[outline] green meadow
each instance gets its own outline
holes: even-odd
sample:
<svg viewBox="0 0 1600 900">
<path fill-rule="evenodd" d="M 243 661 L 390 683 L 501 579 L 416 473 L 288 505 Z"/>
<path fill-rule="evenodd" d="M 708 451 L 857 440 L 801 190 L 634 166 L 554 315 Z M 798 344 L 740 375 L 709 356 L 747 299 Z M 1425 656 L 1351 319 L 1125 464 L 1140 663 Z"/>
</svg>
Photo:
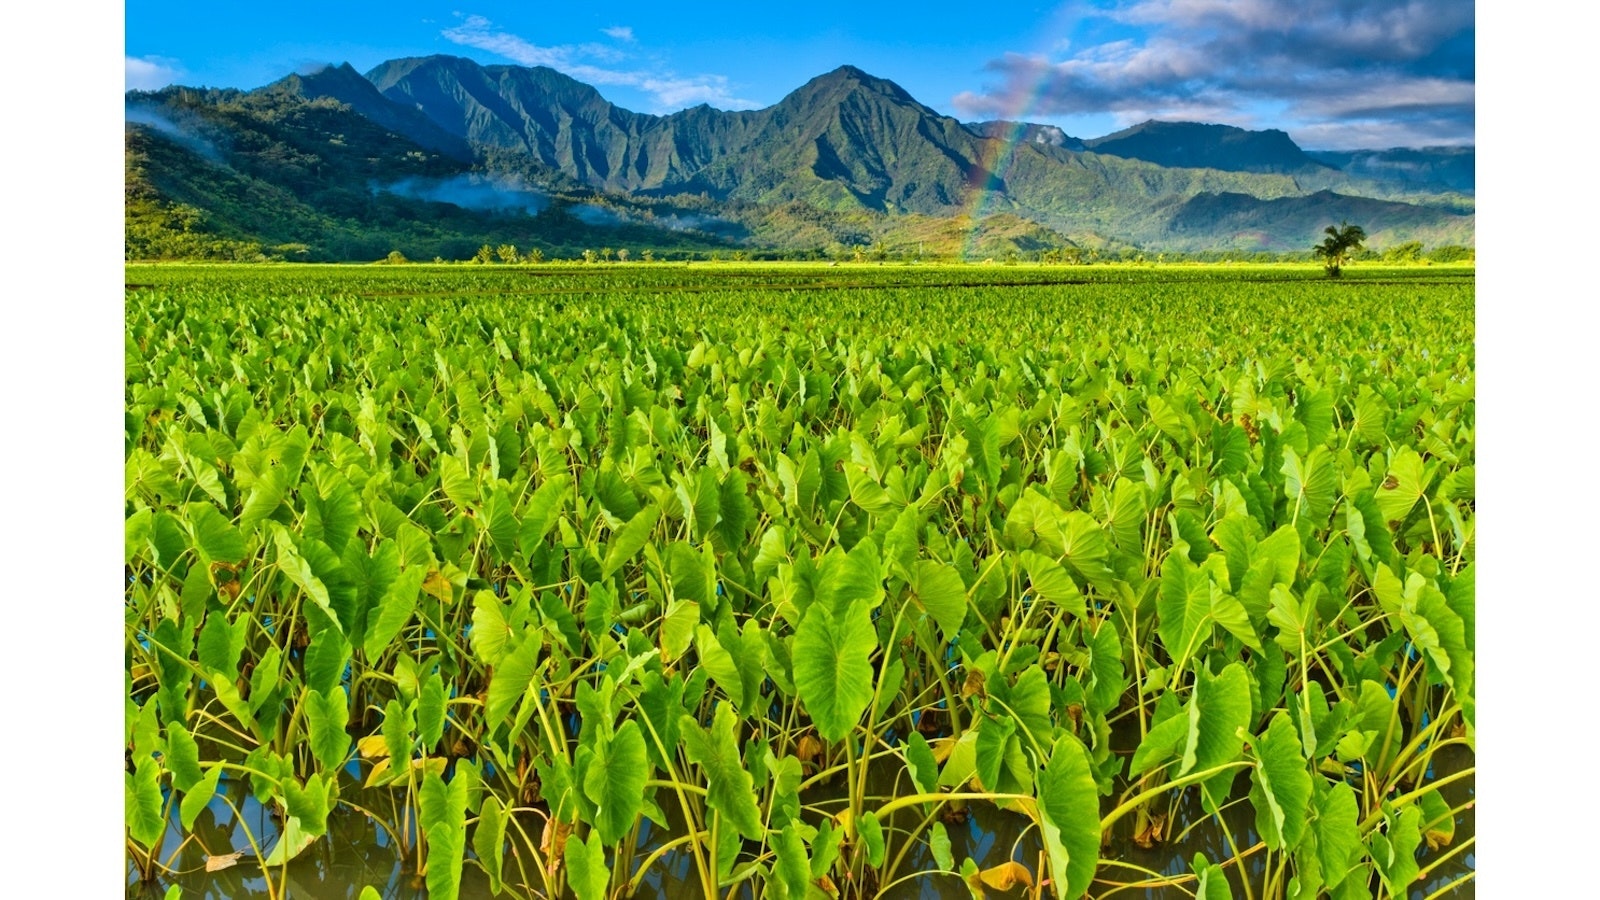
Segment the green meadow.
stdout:
<svg viewBox="0 0 1600 900">
<path fill-rule="evenodd" d="M 1472 893 L 1474 753 L 1475 364 L 1473 267 L 1356 265 L 1330 280 L 1319 266 L 782 265 L 631 263 L 583 265 L 127 266 L 125 282 L 125 619 L 126 853 L 130 895 L 158 897 L 672 897 L 743 898 L 1014 897 L 1394 898 Z"/>
</svg>

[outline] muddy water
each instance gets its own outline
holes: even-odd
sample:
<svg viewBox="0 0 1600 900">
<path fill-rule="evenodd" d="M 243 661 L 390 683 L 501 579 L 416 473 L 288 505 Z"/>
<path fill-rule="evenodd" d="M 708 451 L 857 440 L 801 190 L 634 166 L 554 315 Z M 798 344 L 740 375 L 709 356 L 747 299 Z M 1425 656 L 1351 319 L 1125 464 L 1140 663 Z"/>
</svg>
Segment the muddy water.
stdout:
<svg viewBox="0 0 1600 900">
<path fill-rule="evenodd" d="M 270 894 L 250 846 L 251 836 L 266 853 L 277 840 L 279 823 L 251 796 L 244 782 L 225 782 L 222 794 L 240 811 L 237 816 L 220 795 L 197 819 L 191 841 L 183 842 L 175 817 L 162 853 L 179 875 L 149 887 L 138 886 L 130 868 L 128 896 L 159 899 L 171 883 L 180 884 L 184 900 L 266 900 Z M 403 846 L 414 844 L 414 834 L 396 835 L 343 802 L 329 818 L 330 840 L 320 840 L 273 878 L 285 877 L 288 898 L 356 898 L 364 886 L 374 886 L 386 900 L 420 900 L 429 896 Z M 1186 876 L 1196 852 L 1217 863 L 1232 858 L 1228 835 L 1242 848 L 1258 842 L 1248 802 L 1233 803 L 1222 811 L 1225 828 L 1202 810 L 1196 792 L 1187 790 L 1171 812 L 1164 841 L 1145 847 L 1134 840 L 1132 815 L 1119 821 L 1101 854 L 1147 871 L 1103 864 L 1089 893 L 1093 897 L 1185 899 L 1192 895 L 1180 887 L 1121 889 L 1117 884 L 1150 878 L 1149 872 Z M 1042 864 L 1039 836 L 1025 817 L 974 803 L 963 817 L 945 823 L 955 860 L 970 856 L 984 869 L 1013 859 L 1036 873 Z M 634 896 L 656 900 L 700 897 L 691 854 L 673 851 L 653 865 Z M 886 900 L 924 900 L 969 896 L 963 881 L 951 875 L 924 875 L 895 884 L 885 895 Z M 1422 900 L 1475 868 L 1474 847 L 1455 854 L 1410 888 L 1409 900 Z M 398 820 L 388 790 L 362 790 L 352 775 L 341 788 L 343 801 L 371 809 L 386 821 Z M 1421 866 L 1446 854 L 1474 835 L 1474 810 L 1469 807 L 1457 816 L 1452 846 L 1431 852 L 1424 844 Z M 1256 885 L 1264 879 L 1259 853 L 1227 868 L 1235 897 L 1243 897 L 1241 873 Z M 672 837 L 676 822 L 663 829 L 644 823 L 633 865 Z M 463 871 L 462 898 L 491 898 L 487 878 L 470 862 Z M 1443 776 L 1472 764 L 1472 755 L 1461 748 L 1445 748 L 1436 759 L 1436 774 Z M 907 852 L 900 873 L 937 868 L 924 841 Z M 1466 778 L 1441 789 L 1452 808 L 1474 798 L 1474 779 Z M 830 810 L 838 786 L 822 785 L 806 795 L 806 802 Z M 206 857 L 243 852 L 238 865 L 208 874 Z M 894 794 L 894 781 L 869 777 L 869 793 Z M 921 814 L 903 810 L 892 825 L 907 829 L 920 823 Z M 1471 881 L 1443 896 L 1473 897 Z M 1248 776 L 1236 780 L 1236 797 L 1248 789 Z M 515 872 L 515 861 L 508 855 L 505 868 Z"/>
</svg>

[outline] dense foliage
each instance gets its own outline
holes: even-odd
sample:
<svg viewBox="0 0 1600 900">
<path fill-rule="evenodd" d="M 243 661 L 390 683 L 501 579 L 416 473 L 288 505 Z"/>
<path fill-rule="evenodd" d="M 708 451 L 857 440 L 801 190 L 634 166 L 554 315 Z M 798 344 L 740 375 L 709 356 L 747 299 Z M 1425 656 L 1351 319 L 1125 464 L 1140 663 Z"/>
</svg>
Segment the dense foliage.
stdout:
<svg viewBox="0 0 1600 900">
<path fill-rule="evenodd" d="M 465 877 L 505 896 L 623 896 L 671 867 L 704 897 L 866 897 L 923 879 L 975 895 L 1026 885 L 1064 898 L 1174 883 L 1205 897 L 1397 896 L 1450 853 L 1458 813 L 1442 789 L 1473 774 L 1434 767 L 1436 752 L 1474 745 L 1474 367 L 1472 278 L 1362 269 L 1328 283 L 1317 269 L 1159 269 L 722 268 L 629 265 L 570 269 L 129 267 L 126 315 L 126 813 L 130 879 L 162 880 L 173 837 L 251 797 L 282 814 L 274 843 L 251 837 L 273 893 L 339 814 L 370 816 L 417 866 L 432 898 L 455 898 Z M 1156 873 L 1116 863 L 1119 843 L 1161 841 L 1175 803 L 1252 810 L 1227 859 L 1194 858 L 1190 872 Z M 1027 841 L 983 859 L 952 854 L 952 824 L 973 807 L 1000 807 L 1026 824 Z"/>
</svg>

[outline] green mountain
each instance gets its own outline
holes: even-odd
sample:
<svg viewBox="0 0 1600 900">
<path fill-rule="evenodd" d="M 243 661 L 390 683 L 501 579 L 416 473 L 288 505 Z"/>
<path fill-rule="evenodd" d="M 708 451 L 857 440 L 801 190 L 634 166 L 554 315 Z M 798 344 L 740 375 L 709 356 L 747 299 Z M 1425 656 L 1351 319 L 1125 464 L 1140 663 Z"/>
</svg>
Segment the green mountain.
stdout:
<svg viewBox="0 0 1600 900">
<path fill-rule="evenodd" d="M 1327 222 L 1348 218 L 1385 239 L 1472 243 L 1471 189 L 1402 177 L 1370 158 L 1335 160 L 1304 153 L 1282 132 L 1252 132 L 1226 126 L 1151 122 L 1101 138 L 1078 140 L 1051 126 L 1009 122 L 965 124 L 921 104 L 895 83 L 846 66 L 817 77 L 766 109 L 725 113 L 704 105 L 663 116 L 630 112 L 609 102 L 594 88 L 546 67 L 486 66 L 460 57 L 434 56 L 387 61 L 362 76 L 346 64 L 288 77 L 253 92 L 181 89 L 128 93 L 129 133 L 130 215 L 145 233 L 156 211 L 185 207 L 189 231 L 262 246 L 305 244 L 318 258 L 364 258 L 398 249 L 410 255 L 458 257 L 483 243 L 514 243 L 559 252 L 626 244 L 694 252 L 853 254 L 856 247 L 987 257 L 1077 247 L 1163 250 L 1306 249 Z M 130 238 L 130 255 L 152 247 Z"/>
<path fill-rule="evenodd" d="M 1132 159 L 1139 159 L 1166 167 L 1203 168 L 1240 172 L 1280 173 L 1313 172 L 1325 165 L 1303 151 L 1281 130 L 1250 131 L 1232 126 L 1183 122 L 1147 121 L 1104 137 L 1082 141 L 1085 147 L 1096 152 Z"/>
<path fill-rule="evenodd" d="M 1385 150 L 1330 151 L 1310 151 L 1310 156 L 1351 175 L 1398 182 L 1416 187 L 1472 193 L 1475 188 L 1475 147 L 1461 147 L 1392 148 Z"/>
</svg>

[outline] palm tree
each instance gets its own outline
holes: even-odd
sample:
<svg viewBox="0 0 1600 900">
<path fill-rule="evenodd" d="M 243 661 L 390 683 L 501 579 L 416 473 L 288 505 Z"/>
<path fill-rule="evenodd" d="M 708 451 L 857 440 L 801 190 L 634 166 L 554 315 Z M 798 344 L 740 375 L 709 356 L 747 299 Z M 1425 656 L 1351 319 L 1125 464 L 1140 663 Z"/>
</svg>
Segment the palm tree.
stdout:
<svg viewBox="0 0 1600 900">
<path fill-rule="evenodd" d="M 1315 255 L 1324 260 L 1324 267 L 1328 277 L 1336 278 L 1340 277 L 1342 268 L 1356 252 L 1360 250 L 1367 235 L 1362 227 L 1341 222 L 1340 226 L 1328 226 L 1325 230 L 1327 236 L 1321 244 L 1312 248 Z"/>
</svg>

